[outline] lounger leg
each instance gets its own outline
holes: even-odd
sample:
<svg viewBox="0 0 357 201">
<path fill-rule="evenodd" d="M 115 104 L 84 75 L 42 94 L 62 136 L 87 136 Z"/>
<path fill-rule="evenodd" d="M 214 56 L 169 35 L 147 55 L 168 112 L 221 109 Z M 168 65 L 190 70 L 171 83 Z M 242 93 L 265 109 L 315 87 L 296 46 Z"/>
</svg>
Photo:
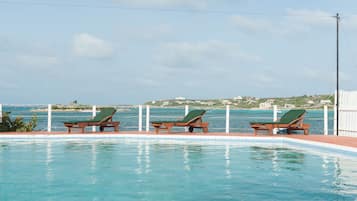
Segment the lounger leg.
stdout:
<svg viewBox="0 0 357 201">
<path fill-rule="evenodd" d="M 115 133 L 116 132 L 119 132 L 119 126 L 117 124 L 114 128 Z"/>
<path fill-rule="evenodd" d="M 68 127 L 68 133 L 71 133 L 71 127 Z"/>
<path fill-rule="evenodd" d="M 81 127 L 81 133 L 84 133 L 85 127 Z"/>
<path fill-rule="evenodd" d="M 160 127 L 159 129 L 159 127 L 155 127 L 155 133 L 158 134 L 159 132 Z"/>
<path fill-rule="evenodd" d="M 208 127 L 204 127 L 202 128 L 204 133 L 207 133 L 208 131 Z"/>
<path fill-rule="evenodd" d="M 268 133 L 269 135 L 273 135 L 273 130 L 277 127 L 274 125 L 271 125 L 267 126 Z"/>
<path fill-rule="evenodd" d="M 304 135 L 308 135 L 309 134 L 309 130 L 308 129 L 304 129 Z"/>
</svg>

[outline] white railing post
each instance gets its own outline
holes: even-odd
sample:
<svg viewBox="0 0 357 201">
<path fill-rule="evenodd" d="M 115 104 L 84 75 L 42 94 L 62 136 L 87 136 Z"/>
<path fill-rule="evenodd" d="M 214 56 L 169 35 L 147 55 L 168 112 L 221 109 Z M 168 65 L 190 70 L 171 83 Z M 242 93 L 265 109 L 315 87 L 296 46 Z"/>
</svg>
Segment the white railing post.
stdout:
<svg viewBox="0 0 357 201">
<path fill-rule="evenodd" d="M 328 135 L 328 106 L 326 105 L 324 105 L 324 135 Z"/>
<path fill-rule="evenodd" d="M 0 123 L 2 123 L 2 104 L 0 104 Z"/>
<path fill-rule="evenodd" d="M 52 126 L 51 123 L 52 125 L 51 119 L 52 121 L 52 105 L 50 104 L 48 104 L 48 122 L 47 131 L 50 132 L 51 132 L 51 128 Z"/>
<path fill-rule="evenodd" d="M 187 105 L 185 105 L 185 117 L 189 112 L 189 106 Z M 188 127 L 185 127 L 185 132 L 188 132 Z"/>
<path fill-rule="evenodd" d="M 277 105 L 273 105 L 273 120 L 275 123 L 278 119 L 278 112 Z M 279 129 L 275 128 L 273 130 L 273 134 L 277 134 L 278 130 Z"/>
<path fill-rule="evenodd" d="M 277 105 L 273 105 L 273 120 L 275 123 L 278 119 L 278 114 L 277 116 L 278 112 Z"/>
<path fill-rule="evenodd" d="M 146 132 L 149 132 L 150 127 L 149 122 L 150 124 L 150 107 L 148 104 L 146 107 Z"/>
<path fill-rule="evenodd" d="M 226 127 L 225 132 L 227 133 L 231 132 L 229 131 L 230 123 L 230 106 L 228 105 L 226 105 Z"/>
<path fill-rule="evenodd" d="M 93 105 L 92 108 L 92 117 L 94 118 L 96 115 L 96 105 Z M 94 126 L 92 126 L 92 132 L 95 132 L 96 131 L 96 127 Z"/>
<path fill-rule="evenodd" d="M 185 117 L 189 112 L 189 105 L 185 105 Z"/>
<path fill-rule="evenodd" d="M 138 119 L 139 117 L 138 122 L 138 131 L 142 132 L 140 131 L 142 131 L 142 105 L 139 105 L 139 109 L 138 113 L 139 111 L 138 117 L 139 115 Z"/>
</svg>

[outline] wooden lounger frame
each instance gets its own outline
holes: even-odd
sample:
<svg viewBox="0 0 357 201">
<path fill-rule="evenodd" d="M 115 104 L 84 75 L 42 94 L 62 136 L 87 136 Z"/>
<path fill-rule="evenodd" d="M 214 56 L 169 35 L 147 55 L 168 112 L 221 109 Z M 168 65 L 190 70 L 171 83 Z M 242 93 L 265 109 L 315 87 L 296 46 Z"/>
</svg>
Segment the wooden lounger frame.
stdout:
<svg viewBox="0 0 357 201">
<path fill-rule="evenodd" d="M 201 128 L 205 134 L 206 133 L 208 132 L 208 122 L 202 122 L 202 116 L 199 116 L 195 118 L 188 122 L 174 122 L 176 121 L 170 122 L 152 122 L 152 125 L 155 129 L 155 133 L 158 134 L 159 132 L 159 130 L 167 130 L 168 133 L 172 133 L 171 132 L 172 127 L 176 126 L 177 127 L 187 127 L 189 128 L 189 132 L 193 132 L 194 128 Z"/>
<path fill-rule="evenodd" d="M 254 130 L 254 135 L 257 135 L 257 131 L 260 130 L 267 130 L 268 132 L 268 134 L 272 135 L 273 134 L 273 130 L 276 128 L 278 129 L 283 128 L 287 129 L 287 133 L 291 135 L 291 131 L 298 130 L 302 130 L 304 131 L 304 135 L 308 135 L 309 133 L 310 124 L 305 124 L 303 123 L 304 117 L 305 114 L 288 124 L 278 124 L 280 123 L 272 124 L 265 124 L 259 123 L 255 124 L 251 124 L 251 126 Z"/>
<path fill-rule="evenodd" d="M 99 126 L 100 133 L 101 132 L 103 132 L 106 127 L 113 127 L 115 132 L 119 132 L 119 128 L 120 122 L 118 121 L 112 121 L 113 116 L 114 114 L 112 115 L 107 117 L 100 121 L 96 122 L 91 121 L 85 122 L 87 121 L 81 121 L 73 123 L 67 122 L 64 123 L 64 126 L 68 128 L 68 133 L 72 133 L 71 132 L 73 128 L 77 128 L 80 129 L 81 133 L 84 133 L 86 127 L 91 126 Z"/>
</svg>

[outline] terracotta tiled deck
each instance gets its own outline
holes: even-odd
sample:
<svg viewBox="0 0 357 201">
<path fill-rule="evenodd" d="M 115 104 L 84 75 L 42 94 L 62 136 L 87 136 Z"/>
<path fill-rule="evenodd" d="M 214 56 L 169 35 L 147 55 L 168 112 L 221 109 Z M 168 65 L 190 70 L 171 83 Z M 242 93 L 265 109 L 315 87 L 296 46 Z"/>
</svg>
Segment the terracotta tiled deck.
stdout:
<svg viewBox="0 0 357 201">
<path fill-rule="evenodd" d="M 312 134 L 308 135 L 296 134 L 298 135 L 263 135 L 265 134 L 255 136 L 251 133 L 228 133 L 230 134 L 214 132 L 204 133 L 195 133 L 177 132 L 168 134 L 165 132 L 158 134 L 153 133 L 155 132 L 149 132 L 127 131 L 122 131 L 120 132 L 113 132 L 91 133 L 80 134 L 78 133 L 72 133 L 78 135 L 89 136 L 95 134 L 99 135 L 102 134 L 118 134 L 116 135 L 124 134 L 128 135 L 132 134 L 135 135 L 140 134 L 145 135 L 149 134 L 156 135 L 172 135 L 203 136 L 235 136 L 240 137 L 238 136 L 253 137 L 259 138 L 270 137 L 282 137 L 294 139 L 304 140 L 308 141 L 325 143 L 337 145 L 345 146 L 353 148 L 357 148 L 357 137 L 332 136 L 316 135 Z M 40 132 L 36 132 L 28 133 L 13 133 L 15 132 L 7 133 L 0 133 L 0 137 L 2 135 L 47 135 L 73 135 L 66 132 Z"/>
</svg>

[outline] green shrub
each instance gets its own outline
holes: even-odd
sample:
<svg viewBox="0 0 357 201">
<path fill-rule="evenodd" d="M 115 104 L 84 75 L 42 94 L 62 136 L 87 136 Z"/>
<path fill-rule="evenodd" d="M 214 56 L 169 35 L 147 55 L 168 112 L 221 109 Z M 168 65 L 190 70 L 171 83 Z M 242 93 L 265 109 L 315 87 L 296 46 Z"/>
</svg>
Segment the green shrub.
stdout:
<svg viewBox="0 0 357 201">
<path fill-rule="evenodd" d="M 3 112 L 2 121 L 0 124 L 0 132 L 7 132 L 11 131 L 24 132 L 31 132 L 37 125 L 37 117 L 35 114 L 28 123 L 24 122 L 22 117 L 16 117 L 15 120 L 12 121 L 9 114 L 11 113 L 9 112 Z"/>
</svg>

